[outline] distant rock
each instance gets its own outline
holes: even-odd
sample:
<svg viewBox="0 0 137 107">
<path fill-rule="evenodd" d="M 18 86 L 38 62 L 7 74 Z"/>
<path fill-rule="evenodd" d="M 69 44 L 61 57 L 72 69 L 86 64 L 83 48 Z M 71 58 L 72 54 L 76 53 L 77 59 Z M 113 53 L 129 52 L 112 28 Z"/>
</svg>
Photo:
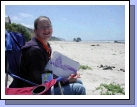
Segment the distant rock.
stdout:
<svg viewBox="0 0 137 107">
<path fill-rule="evenodd" d="M 81 38 L 79 36 L 77 39 L 77 42 L 80 42 L 81 40 Z"/>
<path fill-rule="evenodd" d="M 74 38 L 73 41 L 78 42 L 82 41 L 80 37 L 76 38 L 78 39 Z"/>
<path fill-rule="evenodd" d="M 115 39 L 114 43 L 123 43 L 125 42 L 116 41 Z"/>
<path fill-rule="evenodd" d="M 73 41 L 76 41 L 78 39 L 74 38 Z"/>
<path fill-rule="evenodd" d="M 53 36 L 48 40 L 51 41 L 61 41 L 63 40 L 57 37 Z"/>
</svg>

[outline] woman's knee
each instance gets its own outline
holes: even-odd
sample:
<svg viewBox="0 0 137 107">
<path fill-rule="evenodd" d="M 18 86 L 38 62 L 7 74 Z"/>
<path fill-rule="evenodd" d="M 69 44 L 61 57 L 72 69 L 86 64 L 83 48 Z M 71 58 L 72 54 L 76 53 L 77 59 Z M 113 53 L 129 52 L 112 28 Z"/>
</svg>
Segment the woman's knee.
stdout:
<svg viewBox="0 0 137 107">
<path fill-rule="evenodd" d="M 75 93 L 75 95 L 86 95 L 86 90 L 84 86 L 82 84 L 74 83 L 73 85 L 73 89 Z"/>
<path fill-rule="evenodd" d="M 80 79 L 76 79 L 78 80 L 74 83 L 78 83 L 83 85 L 82 81 Z"/>
</svg>

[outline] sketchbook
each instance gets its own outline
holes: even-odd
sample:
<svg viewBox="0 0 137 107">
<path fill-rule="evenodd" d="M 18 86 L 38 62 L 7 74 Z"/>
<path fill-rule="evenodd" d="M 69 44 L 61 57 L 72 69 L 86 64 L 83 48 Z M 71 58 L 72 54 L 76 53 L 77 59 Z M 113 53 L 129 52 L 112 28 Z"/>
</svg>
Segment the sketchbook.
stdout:
<svg viewBox="0 0 137 107">
<path fill-rule="evenodd" d="M 66 77 L 66 78 L 70 76 L 72 74 L 76 74 L 79 69 L 80 65 L 79 62 L 76 61 L 60 53 L 56 51 L 54 51 L 51 56 L 51 58 L 47 64 L 45 68 L 47 70 L 51 70 L 53 73 L 54 74 L 60 77 Z"/>
</svg>

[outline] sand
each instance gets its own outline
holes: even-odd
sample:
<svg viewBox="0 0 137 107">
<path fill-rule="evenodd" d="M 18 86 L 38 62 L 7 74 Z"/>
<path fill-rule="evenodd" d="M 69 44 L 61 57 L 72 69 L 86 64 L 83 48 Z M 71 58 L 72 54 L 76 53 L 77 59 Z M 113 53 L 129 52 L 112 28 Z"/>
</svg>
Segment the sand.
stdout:
<svg viewBox="0 0 137 107">
<path fill-rule="evenodd" d="M 101 90 L 96 90 L 96 88 L 100 86 L 101 83 L 108 84 L 112 83 L 117 84 L 118 84 L 123 88 L 125 88 L 125 72 L 121 71 L 124 70 L 125 70 L 125 44 L 123 43 L 108 43 L 82 42 L 69 42 L 55 41 L 51 41 L 50 43 L 53 51 L 57 51 L 76 61 L 80 63 L 80 65 L 86 65 L 92 68 L 91 70 L 87 69 L 85 70 L 81 69 L 77 72 L 81 74 L 81 79 L 83 82 L 84 87 L 85 85 L 87 95 L 100 95 Z M 115 68 L 104 70 L 103 70 L 102 66 L 100 69 L 100 65 L 106 66 L 104 65 L 116 67 Z"/>
<path fill-rule="evenodd" d="M 81 69 L 77 72 L 81 74 L 81 80 L 83 81 L 83 85 L 85 86 L 87 95 L 100 95 L 101 90 L 96 90 L 96 88 L 100 86 L 101 83 L 110 84 L 108 83 L 113 83 L 118 84 L 125 89 L 125 72 L 121 71 L 124 70 L 125 70 L 125 44 L 123 43 L 109 43 L 85 42 L 74 42 L 56 41 L 50 41 L 51 47 L 52 47 L 52 51 L 57 51 L 76 61 L 80 63 L 80 65 L 86 65 L 92 68 L 90 71 L 90 69 L 86 69 L 86 70 Z M 99 66 L 101 65 L 105 66 L 105 65 L 109 66 L 113 66 L 112 70 L 108 69 L 107 70 L 103 70 L 103 68 Z M 121 69 L 123 70 L 120 70 Z M 10 79 L 9 80 L 10 82 Z"/>
</svg>

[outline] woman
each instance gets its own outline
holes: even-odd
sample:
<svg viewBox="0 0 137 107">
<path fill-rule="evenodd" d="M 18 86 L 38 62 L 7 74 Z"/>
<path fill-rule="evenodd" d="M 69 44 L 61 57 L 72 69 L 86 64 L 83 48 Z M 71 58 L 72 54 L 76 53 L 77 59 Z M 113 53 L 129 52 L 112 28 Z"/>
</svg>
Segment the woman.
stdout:
<svg viewBox="0 0 137 107">
<path fill-rule="evenodd" d="M 48 41 L 51 36 L 53 31 L 51 22 L 49 18 L 45 16 L 39 16 L 34 22 L 34 32 L 36 36 L 34 37 L 22 47 L 22 56 L 20 66 L 20 76 L 23 78 L 38 84 L 42 84 L 41 74 L 45 73 L 45 69 L 44 69 L 50 58 L 51 54 L 51 48 L 49 43 L 48 42 Z M 68 79 L 67 81 L 61 81 L 61 83 L 64 95 L 85 95 L 86 93 L 85 88 L 82 84 L 82 82 L 77 78 L 80 78 L 80 75 L 76 75 L 72 74 Z M 22 81 L 20 81 L 18 85 L 18 87 L 27 87 L 32 86 L 32 85 Z M 58 85 L 56 84 L 54 88 L 54 94 L 56 95 L 60 95 L 60 93 Z"/>
</svg>

